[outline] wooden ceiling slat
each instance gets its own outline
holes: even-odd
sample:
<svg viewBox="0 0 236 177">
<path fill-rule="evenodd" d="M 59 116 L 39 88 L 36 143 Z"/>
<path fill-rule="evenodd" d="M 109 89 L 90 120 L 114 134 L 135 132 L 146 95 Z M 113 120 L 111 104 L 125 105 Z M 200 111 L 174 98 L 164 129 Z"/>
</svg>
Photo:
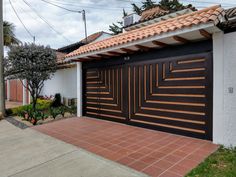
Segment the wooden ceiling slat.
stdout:
<svg viewBox="0 0 236 177">
<path fill-rule="evenodd" d="M 148 47 L 140 45 L 136 45 L 134 46 L 140 50 L 145 51 L 151 50 L 150 49 L 150 47 Z"/>
<path fill-rule="evenodd" d="M 202 36 L 208 39 L 212 39 L 212 34 L 211 34 L 205 30 L 204 29 L 200 29 L 199 31 Z"/>
<path fill-rule="evenodd" d="M 168 44 L 158 41 L 153 41 L 151 42 L 155 45 L 161 46 L 159 47 L 164 47 L 168 46 Z"/>
<path fill-rule="evenodd" d="M 190 42 L 190 40 L 184 38 L 179 36 L 173 36 L 173 39 L 177 41 L 185 44 Z"/>
<path fill-rule="evenodd" d="M 121 48 L 120 50 L 127 53 L 131 54 L 136 52 L 136 50 L 129 49 L 125 48 Z"/>
</svg>

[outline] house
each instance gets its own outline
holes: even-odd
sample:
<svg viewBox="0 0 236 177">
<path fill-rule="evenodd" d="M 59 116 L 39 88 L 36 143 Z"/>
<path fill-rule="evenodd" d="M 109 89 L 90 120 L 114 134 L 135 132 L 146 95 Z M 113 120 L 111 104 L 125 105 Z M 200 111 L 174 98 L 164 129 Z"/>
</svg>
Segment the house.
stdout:
<svg viewBox="0 0 236 177">
<path fill-rule="evenodd" d="M 57 70 L 52 79 L 45 81 L 44 86 L 42 90 L 41 95 L 49 97 L 49 96 L 53 96 L 57 93 L 60 93 L 63 99 L 63 102 L 67 105 L 76 104 L 77 92 L 77 83 L 76 72 L 77 72 L 76 68 L 76 64 L 73 62 L 65 62 L 64 59 L 66 55 L 67 54 L 82 46 L 86 44 L 86 40 L 84 39 L 76 43 L 57 49 L 58 70 Z M 101 31 L 88 36 L 87 41 L 87 43 L 92 43 L 97 41 L 102 40 L 111 36 L 110 34 L 105 32 Z"/>
<path fill-rule="evenodd" d="M 78 116 L 87 116 L 155 129 L 172 133 L 204 139 L 228 146 L 236 144 L 236 95 L 234 90 L 236 83 L 234 77 L 236 73 L 236 47 L 235 9 L 227 10 L 218 5 L 196 11 L 189 9 L 169 14 L 160 9 L 153 9 L 139 17 L 133 16 L 124 22 L 125 26 L 123 33 L 106 39 L 85 45 L 66 55 L 66 61 L 72 61 L 77 63 L 77 100 Z"/>
<path fill-rule="evenodd" d="M 60 93 L 64 99 L 65 102 L 68 103 L 68 99 L 73 101 L 76 102 L 76 95 L 77 97 L 76 89 L 76 85 L 77 81 L 76 76 L 76 67 L 75 63 L 71 62 L 64 62 L 65 56 L 69 53 L 78 48 L 86 44 L 86 40 L 84 39 L 76 43 L 63 47 L 56 50 L 58 69 L 54 75 L 51 80 L 46 81 L 41 93 L 42 96 L 46 96 L 48 97 L 53 96 L 57 93 Z M 30 95 L 26 88 L 24 88 L 20 80 L 7 80 L 5 81 L 6 95 L 5 93 L 7 101 L 21 102 L 25 105 L 30 103 Z M 104 39 L 111 36 L 110 34 L 105 32 L 101 31 L 88 36 L 87 41 L 89 43 L 90 43 Z M 26 85 L 26 81 L 22 81 L 25 82 Z"/>
</svg>

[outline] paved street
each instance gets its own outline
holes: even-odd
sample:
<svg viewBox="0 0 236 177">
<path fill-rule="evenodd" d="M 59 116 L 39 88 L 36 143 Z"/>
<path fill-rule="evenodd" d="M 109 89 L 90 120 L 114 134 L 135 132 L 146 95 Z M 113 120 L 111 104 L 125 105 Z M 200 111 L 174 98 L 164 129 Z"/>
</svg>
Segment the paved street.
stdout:
<svg viewBox="0 0 236 177">
<path fill-rule="evenodd" d="M 66 143 L 35 131 L 36 130 L 28 129 L 22 130 L 4 120 L 0 122 L 0 164 L 0 177 L 96 177 L 142 177 L 147 176 L 129 168 L 114 162 L 108 160 Z"/>
</svg>

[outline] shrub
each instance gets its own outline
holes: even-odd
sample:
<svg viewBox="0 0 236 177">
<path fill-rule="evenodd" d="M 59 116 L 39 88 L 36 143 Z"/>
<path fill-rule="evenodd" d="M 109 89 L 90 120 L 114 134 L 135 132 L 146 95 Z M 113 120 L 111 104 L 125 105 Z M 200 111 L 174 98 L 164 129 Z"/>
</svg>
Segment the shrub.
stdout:
<svg viewBox="0 0 236 177">
<path fill-rule="evenodd" d="M 52 119 L 56 119 L 57 116 L 61 114 L 61 110 L 58 108 L 51 107 L 50 110 L 50 115 L 54 118 Z"/>
<path fill-rule="evenodd" d="M 36 107 L 37 110 L 43 110 L 41 111 L 49 109 L 52 103 L 52 101 L 51 100 L 39 99 L 38 99 Z"/>
<path fill-rule="evenodd" d="M 47 118 L 48 115 L 45 114 L 41 111 L 36 111 L 32 113 L 33 119 L 33 125 L 36 125 L 39 120 L 43 120 Z"/>
<path fill-rule="evenodd" d="M 27 114 L 31 115 L 32 109 L 32 104 L 28 105 L 20 106 L 18 107 L 5 110 L 7 111 L 7 115 L 9 116 L 13 115 L 17 115 L 21 117 L 24 117 L 25 113 L 29 113 Z M 52 103 L 52 102 L 53 101 L 49 100 L 38 99 L 36 107 L 36 109 L 41 111 L 48 110 L 50 107 Z"/>
<path fill-rule="evenodd" d="M 69 112 L 69 108 L 68 107 L 63 105 L 64 106 L 61 106 L 58 108 L 60 112 L 60 114 L 64 117 L 65 117 L 65 113 L 68 112 Z"/>
<path fill-rule="evenodd" d="M 76 115 L 77 113 L 77 106 L 71 106 L 68 110 L 70 114 Z"/>
<path fill-rule="evenodd" d="M 51 105 L 53 107 L 58 107 L 62 105 L 61 100 L 61 96 L 58 92 L 57 95 L 56 93 L 53 101 Z"/>
</svg>

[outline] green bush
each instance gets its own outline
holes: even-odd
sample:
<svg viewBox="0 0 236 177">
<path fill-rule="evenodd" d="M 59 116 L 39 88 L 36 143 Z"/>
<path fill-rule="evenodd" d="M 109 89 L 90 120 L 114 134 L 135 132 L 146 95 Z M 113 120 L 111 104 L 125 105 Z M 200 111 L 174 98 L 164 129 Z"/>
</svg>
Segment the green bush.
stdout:
<svg viewBox="0 0 236 177">
<path fill-rule="evenodd" d="M 43 120 L 47 118 L 48 116 L 48 115 L 41 111 L 36 111 L 32 113 L 32 118 L 34 119 L 33 124 L 34 125 L 36 125 L 39 120 Z"/>
<path fill-rule="evenodd" d="M 9 116 L 13 115 L 17 115 L 21 117 L 24 117 L 25 113 L 29 113 L 27 114 L 31 115 L 32 109 L 32 104 L 28 105 L 20 106 L 18 107 L 5 110 L 7 111 L 7 115 Z M 52 102 L 53 101 L 49 100 L 38 99 L 36 107 L 36 109 L 41 111 L 48 110 L 50 107 L 52 103 Z"/>
<path fill-rule="evenodd" d="M 36 107 L 37 110 L 43 110 L 41 111 L 49 109 L 52 103 L 52 102 L 53 101 L 49 100 L 38 99 Z"/>
<path fill-rule="evenodd" d="M 62 105 L 64 106 L 60 106 L 59 109 L 61 113 L 62 116 L 65 117 L 65 113 L 67 112 L 71 113 L 69 112 L 71 111 L 69 107 Z"/>
<path fill-rule="evenodd" d="M 54 118 L 52 119 L 56 119 L 57 116 L 61 114 L 61 110 L 58 108 L 50 107 L 50 115 Z"/>
<path fill-rule="evenodd" d="M 69 113 L 75 115 L 77 114 L 77 106 L 71 106 L 68 110 Z"/>
</svg>

